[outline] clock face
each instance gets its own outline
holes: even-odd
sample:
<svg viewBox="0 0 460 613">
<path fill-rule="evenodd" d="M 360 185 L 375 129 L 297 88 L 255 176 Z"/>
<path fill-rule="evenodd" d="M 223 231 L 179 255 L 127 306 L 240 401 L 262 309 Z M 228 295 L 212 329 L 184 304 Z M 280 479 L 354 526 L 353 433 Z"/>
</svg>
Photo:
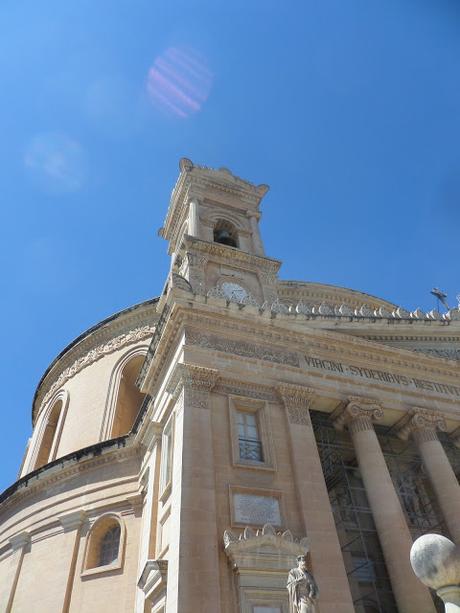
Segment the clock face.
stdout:
<svg viewBox="0 0 460 613">
<path fill-rule="evenodd" d="M 224 282 L 221 286 L 223 292 L 228 299 L 240 302 L 244 300 L 249 296 L 247 291 L 239 285 L 235 283 L 228 282 Z"/>
</svg>

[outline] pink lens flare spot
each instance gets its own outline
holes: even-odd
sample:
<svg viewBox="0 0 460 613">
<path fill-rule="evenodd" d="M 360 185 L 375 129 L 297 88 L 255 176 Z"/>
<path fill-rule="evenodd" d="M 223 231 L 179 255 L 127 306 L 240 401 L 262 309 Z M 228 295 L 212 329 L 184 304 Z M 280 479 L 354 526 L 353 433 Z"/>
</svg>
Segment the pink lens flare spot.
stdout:
<svg viewBox="0 0 460 613">
<path fill-rule="evenodd" d="M 186 47 L 170 47 L 166 51 L 156 58 L 148 72 L 147 81 L 147 92 L 150 100 L 155 107 L 167 114 L 182 118 L 186 118 L 195 113 L 199 112 L 207 99 L 212 88 L 213 75 L 205 58 L 194 49 Z"/>
</svg>

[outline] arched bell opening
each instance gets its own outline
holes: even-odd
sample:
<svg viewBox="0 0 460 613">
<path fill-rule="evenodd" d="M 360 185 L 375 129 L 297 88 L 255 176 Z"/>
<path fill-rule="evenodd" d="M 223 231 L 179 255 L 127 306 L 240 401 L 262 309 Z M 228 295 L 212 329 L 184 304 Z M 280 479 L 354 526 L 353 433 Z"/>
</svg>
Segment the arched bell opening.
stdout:
<svg viewBox="0 0 460 613">
<path fill-rule="evenodd" d="M 239 247 L 238 236 L 235 226 L 229 222 L 225 220 L 219 220 L 215 225 L 213 234 L 214 242 L 226 245 L 237 248 Z"/>
</svg>

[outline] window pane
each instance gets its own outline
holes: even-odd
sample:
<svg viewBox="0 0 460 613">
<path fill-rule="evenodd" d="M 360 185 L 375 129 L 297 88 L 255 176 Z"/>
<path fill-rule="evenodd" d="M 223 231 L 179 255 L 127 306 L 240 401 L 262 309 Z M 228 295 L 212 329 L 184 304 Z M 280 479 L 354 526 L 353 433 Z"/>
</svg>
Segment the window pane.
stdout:
<svg viewBox="0 0 460 613">
<path fill-rule="evenodd" d="M 263 453 L 260 438 L 257 420 L 257 414 L 239 411 L 237 415 L 239 450 L 240 459 L 258 461 L 263 461 Z"/>
<path fill-rule="evenodd" d="M 100 548 L 99 565 L 102 566 L 107 565 L 113 563 L 117 559 L 118 555 L 119 546 L 120 538 L 120 526 L 114 526 L 108 530 L 101 540 Z"/>
</svg>

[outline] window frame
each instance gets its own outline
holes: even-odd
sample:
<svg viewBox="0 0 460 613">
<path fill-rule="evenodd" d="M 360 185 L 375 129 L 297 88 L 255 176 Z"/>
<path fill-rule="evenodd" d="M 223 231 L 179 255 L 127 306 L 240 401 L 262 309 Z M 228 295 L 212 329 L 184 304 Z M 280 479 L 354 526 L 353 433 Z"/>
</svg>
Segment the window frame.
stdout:
<svg viewBox="0 0 460 613">
<path fill-rule="evenodd" d="M 234 467 L 257 469 L 262 470 L 275 471 L 276 467 L 272 434 L 269 417 L 268 404 L 265 400 L 257 399 L 234 395 L 229 395 L 229 413 L 232 456 L 232 463 Z M 255 415 L 261 448 L 262 460 L 254 460 L 242 458 L 240 452 L 240 445 L 238 415 L 240 413 L 247 413 Z"/>
<path fill-rule="evenodd" d="M 108 573 L 112 571 L 121 569 L 123 567 L 126 535 L 126 528 L 124 522 L 118 514 L 114 513 L 105 513 L 96 519 L 87 533 L 85 547 L 81 577 L 86 577 Z M 89 566 L 93 557 L 100 554 L 99 549 L 104 536 L 113 528 L 117 523 L 120 531 L 118 554 L 115 560 L 108 564 L 95 566 L 93 565 Z M 100 527 L 105 523 L 107 524 L 107 528 Z"/>
<path fill-rule="evenodd" d="M 162 436 L 160 467 L 160 490 L 159 499 L 163 502 L 169 497 L 172 488 L 173 472 L 174 449 L 175 429 L 175 424 L 174 413 L 170 415 L 163 429 Z"/>
</svg>

